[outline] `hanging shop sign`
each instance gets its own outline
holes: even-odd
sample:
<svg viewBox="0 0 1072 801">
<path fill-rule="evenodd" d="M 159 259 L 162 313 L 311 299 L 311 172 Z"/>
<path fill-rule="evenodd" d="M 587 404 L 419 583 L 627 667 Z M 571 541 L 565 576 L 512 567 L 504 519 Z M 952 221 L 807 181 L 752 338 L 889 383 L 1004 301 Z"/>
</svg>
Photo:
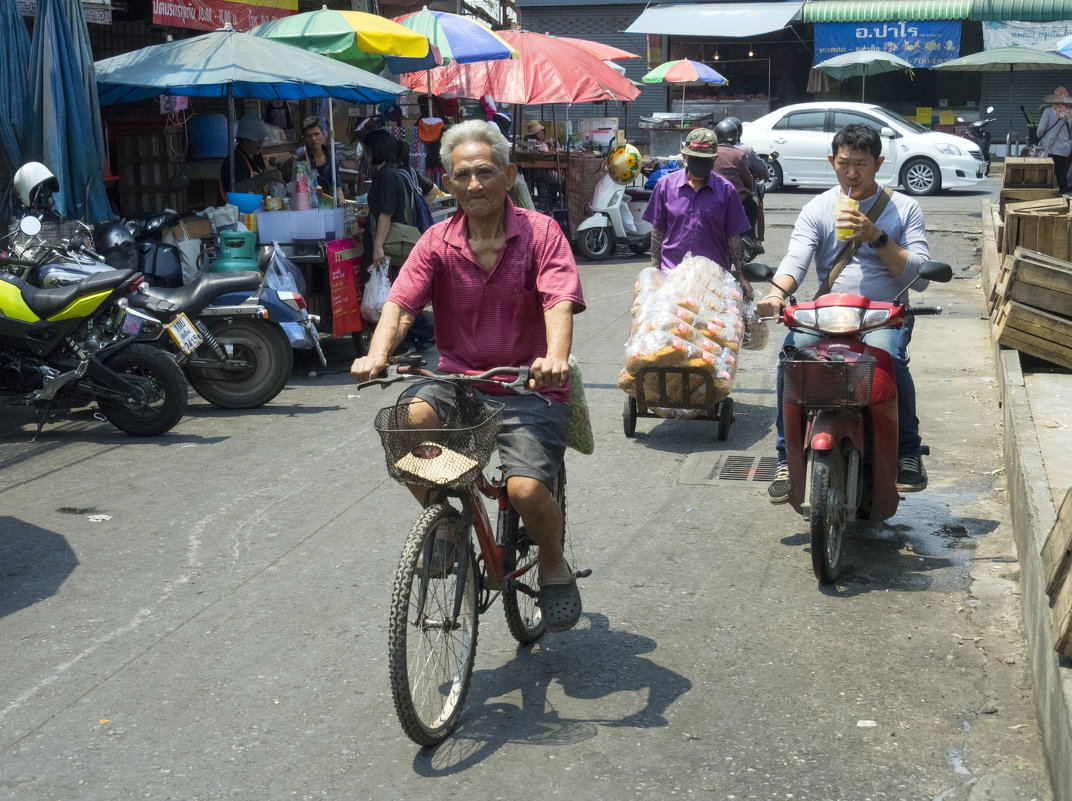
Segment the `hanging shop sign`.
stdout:
<svg viewBox="0 0 1072 801">
<path fill-rule="evenodd" d="M 1042 50 L 1049 50 L 1061 39 L 1072 34 L 1072 20 L 1041 22 L 1017 21 L 982 21 L 984 51 L 1016 44 Z"/>
<path fill-rule="evenodd" d="M 250 0 L 244 3 L 233 0 L 153 0 L 153 24 L 209 31 L 217 30 L 227 23 L 237 30 L 245 31 L 270 20 L 295 14 L 297 10 L 297 0 Z"/>
<path fill-rule="evenodd" d="M 861 50 L 880 50 L 902 58 L 918 69 L 927 67 L 959 57 L 961 21 L 903 21 L 814 24 L 815 63 L 846 53 Z"/>
</svg>

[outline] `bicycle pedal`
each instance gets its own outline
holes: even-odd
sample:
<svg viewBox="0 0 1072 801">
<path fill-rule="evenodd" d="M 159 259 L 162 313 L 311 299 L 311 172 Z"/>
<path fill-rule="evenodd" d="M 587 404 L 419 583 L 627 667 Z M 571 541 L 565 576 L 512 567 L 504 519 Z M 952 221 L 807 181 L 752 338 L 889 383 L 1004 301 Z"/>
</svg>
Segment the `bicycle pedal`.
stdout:
<svg viewBox="0 0 1072 801">
<path fill-rule="evenodd" d="M 578 579 L 582 578 L 586 578 L 592 574 L 592 569 L 585 569 L 581 570 L 574 571 L 574 577 Z"/>
</svg>

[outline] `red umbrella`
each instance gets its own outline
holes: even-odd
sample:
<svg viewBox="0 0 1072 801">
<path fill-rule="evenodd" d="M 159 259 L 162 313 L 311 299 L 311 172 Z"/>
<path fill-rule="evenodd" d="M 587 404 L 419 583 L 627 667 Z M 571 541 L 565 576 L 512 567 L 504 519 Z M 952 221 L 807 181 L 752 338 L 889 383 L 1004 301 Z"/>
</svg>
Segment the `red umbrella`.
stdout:
<svg viewBox="0 0 1072 801">
<path fill-rule="evenodd" d="M 586 102 L 609 100 L 632 101 L 641 91 L 629 81 L 609 67 L 598 57 L 564 39 L 540 34 L 515 31 L 501 31 L 497 34 L 519 53 L 517 60 L 480 62 L 469 64 L 451 64 L 431 70 L 431 93 L 440 96 L 476 99 L 490 94 L 498 103 L 531 105 Z M 401 75 L 403 85 L 415 91 L 428 91 L 425 75 L 417 73 Z"/>
<path fill-rule="evenodd" d="M 597 42 L 581 39 L 566 37 L 555 37 L 561 40 L 569 43 L 581 48 L 594 55 L 602 61 L 608 61 L 640 58 L 639 55 L 611 46 Z"/>
</svg>

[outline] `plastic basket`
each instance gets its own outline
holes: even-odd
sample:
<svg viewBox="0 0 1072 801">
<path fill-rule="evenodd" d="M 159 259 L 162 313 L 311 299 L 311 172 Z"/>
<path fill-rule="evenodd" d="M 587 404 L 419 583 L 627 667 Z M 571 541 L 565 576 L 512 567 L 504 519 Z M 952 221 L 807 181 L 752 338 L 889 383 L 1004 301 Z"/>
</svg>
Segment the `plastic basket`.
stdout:
<svg viewBox="0 0 1072 801">
<path fill-rule="evenodd" d="M 504 403 L 491 402 L 476 405 L 470 418 L 446 428 L 413 428 L 410 421 L 411 403 L 403 403 L 381 409 L 376 416 L 374 427 L 381 437 L 389 476 L 403 484 L 454 489 L 461 489 L 474 482 L 490 459 L 502 422 Z"/>
<path fill-rule="evenodd" d="M 873 358 L 865 356 L 852 361 L 805 360 L 785 359 L 782 364 L 784 401 L 793 405 L 819 408 L 864 407 L 870 404 L 875 363 Z"/>
</svg>

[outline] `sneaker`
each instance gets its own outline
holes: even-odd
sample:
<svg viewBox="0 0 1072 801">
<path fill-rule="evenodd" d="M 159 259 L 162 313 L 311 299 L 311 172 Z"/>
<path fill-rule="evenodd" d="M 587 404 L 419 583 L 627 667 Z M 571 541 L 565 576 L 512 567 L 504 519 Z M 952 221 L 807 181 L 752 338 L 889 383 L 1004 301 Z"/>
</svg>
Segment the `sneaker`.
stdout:
<svg viewBox="0 0 1072 801">
<path fill-rule="evenodd" d="M 928 477 L 920 456 L 898 458 L 897 468 L 896 489 L 902 492 L 916 492 L 924 490 L 928 483 Z"/>
<path fill-rule="evenodd" d="M 779 462 L 774 478 L 768 488 L 768 493 L 769 499 L 772 504 L 779 504 L 788 502 L 790 490 L 790 478 L 787 463 L 783 462 Z"/>
</svg>

